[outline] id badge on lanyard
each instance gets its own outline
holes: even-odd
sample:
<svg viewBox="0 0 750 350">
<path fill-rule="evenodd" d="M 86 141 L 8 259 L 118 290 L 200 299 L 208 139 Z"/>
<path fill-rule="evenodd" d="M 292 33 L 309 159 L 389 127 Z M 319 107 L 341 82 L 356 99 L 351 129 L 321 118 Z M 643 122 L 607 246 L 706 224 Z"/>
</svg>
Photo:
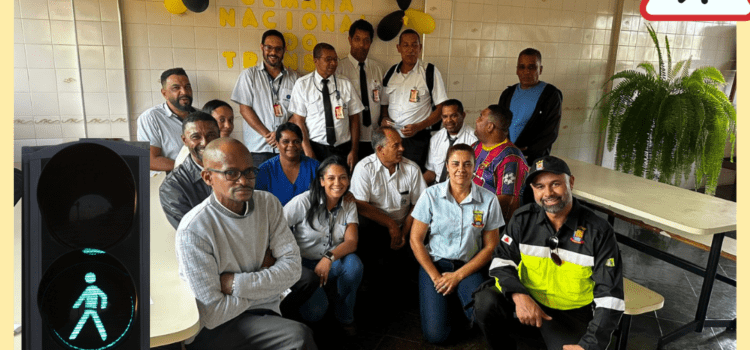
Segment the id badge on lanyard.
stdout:
<svg viewBox="0 0 750 350">
<path fill-rule="evenodd" d="M 273 106 L 274 114 L 277 117 L 281 117 L 283 116 L 283 112 L 281 106 L 279 102 L 275 102 Z"/>
</svg>

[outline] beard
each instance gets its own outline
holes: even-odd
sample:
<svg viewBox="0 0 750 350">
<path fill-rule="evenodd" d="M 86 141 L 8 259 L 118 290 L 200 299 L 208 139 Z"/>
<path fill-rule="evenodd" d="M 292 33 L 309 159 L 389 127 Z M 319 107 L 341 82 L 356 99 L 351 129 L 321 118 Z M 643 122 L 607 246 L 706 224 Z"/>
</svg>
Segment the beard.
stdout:
<svg viewBox="0 0 750 350">
<path fill-rule="evenodd" d="M 184 95 L 174 99 L 169 99 L 170 104 L 181 111 L 188 112 L 192 112 L 193 108 L 192 109 L 192 104 L 193 100 L 192 96 Z M 188 103 L 183 105 L 184 104 L 180 103 L 182 98 L 186 98 L 188 99 Z"/>
<path fill-rule="evenodd" d="M 272 55 L 264 55 L 264 63 L 268 65 L 277 68 L 281 67 L 283 63 L 283 54 L 282 56 Z M 272 57 L 276 58 L 276 63 L 274 64 L 268 59 Z"/>
<path fill-rule="evenodd" d="M 543 198 L 536 203 L 545 210 L 545 212 L 552 214 L 558 213 L 564 209 L 567 205 L 571 203 L 572 199 L 572 195 L 569 189 L 561 196 L 552 196 Z M 551 205 L 544 204 L 546 199 L 556 199 L 558 200 L 557 204 Z"/>
</svg>

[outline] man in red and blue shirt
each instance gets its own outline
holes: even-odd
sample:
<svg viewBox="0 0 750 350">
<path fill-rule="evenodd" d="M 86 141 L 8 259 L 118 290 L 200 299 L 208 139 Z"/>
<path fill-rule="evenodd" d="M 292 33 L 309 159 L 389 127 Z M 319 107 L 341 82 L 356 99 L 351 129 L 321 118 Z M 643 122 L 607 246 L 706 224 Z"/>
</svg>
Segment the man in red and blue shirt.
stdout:
<svg viewBox="0 0 750 350">
<path fill-rule="evenodd" d="M 529 168 L 522 151 L 511 142 L 508 137 L 513 113 L 507 108 L 497 105 L 492 105 L 484 109 L 476 122 L 475 133 L 479 141 L 473 145 L 476 162 L 473 180 L 476 184 L 485 188 L 496 194 L 499 200 L 504 219 L 508 222 L 515 210 L 519 207 L 522 196 L 523 186 Z"/>
</svg>

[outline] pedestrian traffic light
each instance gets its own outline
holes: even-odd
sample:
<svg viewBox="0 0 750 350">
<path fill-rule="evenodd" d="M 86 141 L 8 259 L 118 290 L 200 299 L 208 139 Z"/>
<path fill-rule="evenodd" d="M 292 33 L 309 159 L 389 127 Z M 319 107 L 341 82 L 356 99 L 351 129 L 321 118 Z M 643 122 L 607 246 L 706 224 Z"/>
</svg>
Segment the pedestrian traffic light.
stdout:
<svg viewBox="0 0 750 350">
<path fill-rule="evenodd" d="M 43 349 L 147 349 L 149 345 L 149 161 L 148 144 L 89 139 L 48 147 L 23 147 L 22 152 L 24 183 L 23 208 L 22 276 L 23 300 L 23 348 L 32 350 Z"/>
</svg>

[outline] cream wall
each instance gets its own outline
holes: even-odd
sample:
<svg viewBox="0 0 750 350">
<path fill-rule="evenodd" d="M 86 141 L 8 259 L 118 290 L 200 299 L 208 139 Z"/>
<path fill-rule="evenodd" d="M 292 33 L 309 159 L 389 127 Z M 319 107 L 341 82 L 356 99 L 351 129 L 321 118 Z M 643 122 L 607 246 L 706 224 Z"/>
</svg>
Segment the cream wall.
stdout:
<svg viewBox="0 0 750 350">
<path fill-rule="evenodd" d="M 599 141 L 599 124 L 589 116 L 607 76 L 606 70 L 617 2 L 613 0 L 538 0 L 522 2 L 507 0 L 415 0 L 410 7 L 425 11 L 436 19 L 437 29 L 423 39 L 425 60 L 436 64 L 444 79 L 449 97 L 461 99 L 467 111 L 467 122 L 473 124 L 481 109 L 496 101 L 506 86 L 516 83 L 515 68 L 517 53 L 528 46 L 542 51 L 544 68 L 541 79 L 557 86 L 564 93 L 563 116 L 559 137 L 552 149 L 555 153 L 591 162 L 595 162 Z M 215 98 L 227 100 L 242 68 L 245 51 L 260 59 L 260 36 L 266 29 L 262 19 L 266 13 L 281 32 L 294 34 L 298 44 L 288 53 L 297 55 L 296 65 L 301 73 L 306 73 L 305 55 L 312 54 L 300 43 L 306 34 L 311 34 L 320 42 L 327 42 L 335 46 L 340 57 L 346 56 L 349 49 L 341 24 L 345 16 L 352 22 L 362 16 L 376 26 L 382 17 L 398 9 L 395 1 L 351 0 L 351 10 L 341 9 L 342 0 L 322 0 L 334 3 L 333 11 L 321 9 L 321 0 L 312 0 L 316 10 L 302 9 L 300 0 L 212 0 L 205 13 L 168 14 L 161 0 L 120 0 L 123 39 L 124 73 L 127 83 L 127 107 L 109 104 L 110 135 L 135 139 L 135 121 L 142 111 L 164 100 L 160 93 L 159 76 L 164 69 L 180 66 L 186 69 L 193 85 L 195 107 Z M 62 0 L 16 0 L 16 110 L 15 119 L 16 159 L 20 160 L 20 145 L 57 143 L 81 136 L 80 128 L 63 126 L 68 117 L 94 119 L 86 108 L 70 109 L 61 106 L 78 104 L 77 96 L 86 97 L 87 89 L 57 82 L 54 87 L 39 80 L 37 69 L 53 70 L 56 76 L 74 75 L 79 66 L 69 53 L 61 67 L 56 66 L 57 52 L 89 52 L 101 46 L 104 51 L 103 67 L 100 55 L 80 56 L 81 75 L 89 69 L 104 70 L 107 77 L 119 70 L 106 51 L 116 30 L 110 23 L 114 0 L 76 0 L 77 8 L 99 9 L 99 17 L 85 17 L 90 28 L 102 27 L 100 46 L 94 33 L 94 45 L 81 43 L 82 32 L 77 37 L 78 51 L 69 30 L 65 40 L 52 26 L 78 24 L 81 19 L 61 10 Z M 726 71 L 735 69 L 736 23 L 695 23 L 661 22 L 654 25 L 661 36 L 668 33 L 677 60 L 693 56 L 694 66 L 709 64 Z M 639 0 L 625 0 L 615 62 L 617 70 L 633 68 L 642 60 L 653 60 L 655 56 L 638 9 Z M 396 40 L 385 43 L 376 38 L 370 55 L 388 66 L 397 62 Z M 58 109 L 45 110 L 44 104 L 32 105 L 31 100 L 37 98 L 46 101 L 57 101 Z M 307 12 L 316 18 L 316 26 L 308 31 L 301 22 Z M 324 16 L 333 16 L 333 31 L 321 29 Z M 42 120 L 49 116 L 60 117 L 62 122 L 50 128 Z M 242 26 L 249 8 L 258 24 Z M 240 137 L 242 128 L 235 104 L 236 117 L 234 137 Z M 123 113 L 128 115 L 130 124 L 127 133 L 119 122 Z M 233 67 L 228 67 L 225 52 L 234 52 Z M 50 31 L 31 29 L 38 23 L 48 23 Z M 40 45 L 45 48 L 44 54 L 29 58 L 28 52 L 36 53 Z M 221 25 L 221 12 L 235 14 L 224 18 L 228 23 Z M 287 12 L 292 15 L 292 30 L 287 29 Z M 107 79 L 105 89 L 121 87 Z M 102 82 L 99 78 L 93 88 L 102 89 Z M 605 152 L 605 166 L 612 156 Z M 287 4 L 297 4 L 298 8 L 288 8 Z M 92 122 L 87 122 L 90 138 Z"/>
</svg>

